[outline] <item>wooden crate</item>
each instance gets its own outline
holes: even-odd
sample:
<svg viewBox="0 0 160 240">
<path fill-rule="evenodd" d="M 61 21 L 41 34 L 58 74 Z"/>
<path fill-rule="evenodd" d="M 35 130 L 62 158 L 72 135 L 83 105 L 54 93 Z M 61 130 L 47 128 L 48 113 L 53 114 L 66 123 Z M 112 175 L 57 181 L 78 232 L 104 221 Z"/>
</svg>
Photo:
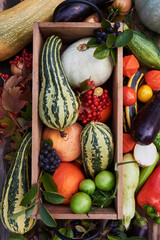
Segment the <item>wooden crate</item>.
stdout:
<svg viewBox="0 0 160 240">
<path fill-rule="evenodd" d="M 40 148 L 40 144 L 42 131 L 42 124 L 38 114 L 39 83 L 39 65 L 41 53 L 44 43 L 47 37 L 53 35 L 53 34 L 57 35 L 62 39 L 63 43 L 68 44 L 77 40 L 84 37 L 88 37 L 93 36 L 94 30 L 101 27 L 100 23 L 49 23 L 34 23 L 33 42 L 33 82 L 32 97 L 33 101 L 32 106 L 33 106 L 32 113 L 32 176 L 32 185 L 36 184 L 39 175 L 38 158 Z M 114 136 L 115 142 L 115 162 L 121 162 L 123 155 L 122 147 L 123 125 L 123 118 L 122 120 L 123 112 L 123 101 L 122 97 L 123 83 L 123 71 L 122 67 L 123 53 L 123 49 L 119 48 L 117 51 L 117 63 L 112 74 L 113 88 L 112 99 L 113 97 L 113 112 L 112 131 Z M 104 208 L 95 210 L 95 213 L 91 212 L 89 213 L 90 219 L 122 219 L 122 166 L 118 166 L 119 174 L 119 182 L 117 196 L 115 202 L 114 207 Z M 56 219 L 86 219 L 89 217 L 85 214 L 78 215 L 73 213 L 68 206 L 59 205 L 59 206 L 47 203 L 44 203 L 47 208 L 52 215 Z M 34 218 L 40 218 L 38 207 L 37 208 L 32 216 Z"/>
</svg>

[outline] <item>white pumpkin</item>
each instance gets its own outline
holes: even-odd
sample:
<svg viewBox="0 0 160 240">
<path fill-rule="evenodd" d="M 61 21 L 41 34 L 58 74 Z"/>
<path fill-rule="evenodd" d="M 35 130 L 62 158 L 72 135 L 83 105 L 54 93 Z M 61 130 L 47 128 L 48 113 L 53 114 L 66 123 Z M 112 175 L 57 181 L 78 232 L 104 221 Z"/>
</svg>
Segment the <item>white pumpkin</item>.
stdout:
<svg viewBox="0 0 160 240">
<path fill-rule="evenodd" d="M 72 87 L 79 87 L 81 82 L 82 82 L 87 79 L 91 79 L 90 80 L 95 82 L 96 87 L 101 85 L 105 83 L 110 77 L 112 73 L 114 66 L 114 64 L 111 56 L 108 56 L 107 58 L 99 60 L 94 57 L 93 54 L 95 50 L 95 47 L 91 48 L 87 48 L 86 45 L 90 38 L 83 38 L 70 45 L 63 53 L 61 57 L 61 61 L 66 75 L 71 86 Z"/>
</svg>

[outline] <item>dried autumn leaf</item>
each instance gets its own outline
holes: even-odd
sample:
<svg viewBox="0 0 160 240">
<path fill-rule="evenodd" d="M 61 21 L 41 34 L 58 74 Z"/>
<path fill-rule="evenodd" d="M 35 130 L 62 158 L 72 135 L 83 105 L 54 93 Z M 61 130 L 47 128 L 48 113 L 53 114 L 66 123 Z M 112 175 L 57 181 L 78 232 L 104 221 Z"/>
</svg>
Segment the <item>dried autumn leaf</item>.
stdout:
<svg viewBox="0 0 160 240">
<path fill-rule="evenodd" d="M 30 83 L 29 85 L 28 82 L 25 86 L 25 90 L 24 90 L 22 95 L 21 93 L 20 100 L 24 100 L 31 103 L 32 99 L 32 95 Z"/>
<path fill-rule="evenodd" d="M 2 97 L 0 97 L 0 119 L 5 117 L 7 114 L 4 108 L 3 109 L 2 101 Z"/>
<path fill-rule="evenodd" d="M 16 129 L 16 125 L 15 122 L 10 119 L 11 118 L 6 117 L 2 119 L 1 118 L 1 122 L 5 125 L 9 127 L 7 127 L 2 129 L 0 129 L 0 131 L 3 133 L 4 137 L 8 137 L 13 135 L 14 134 Z"/>
<path fill-rule="evenodd" d="M 20 87 L 12 87 L 14 88 L 9 88 L 9 90 L 8 91 L 4 90 L 2 96 L 2 104 L 5 109 L 10 112 L 12 112 L 16 114 L 20 112 L 20 110 L 24 107 L 27 102 L 28 101 L 22 100 L 20 98 L 22 93 L 20 89 Z"/>
<path fill-rule="evenodd" d="M 18 77 L 16 76 L 18 75 L 13 75 L 15 76 L 12 76 L 8 79 L 4 85 L 4 89 L 8 91 L 10 87 L 11 88 L 12 88 L 18 85 L 23 79 L 23 77 L 22 76 Z"/>
</svg>

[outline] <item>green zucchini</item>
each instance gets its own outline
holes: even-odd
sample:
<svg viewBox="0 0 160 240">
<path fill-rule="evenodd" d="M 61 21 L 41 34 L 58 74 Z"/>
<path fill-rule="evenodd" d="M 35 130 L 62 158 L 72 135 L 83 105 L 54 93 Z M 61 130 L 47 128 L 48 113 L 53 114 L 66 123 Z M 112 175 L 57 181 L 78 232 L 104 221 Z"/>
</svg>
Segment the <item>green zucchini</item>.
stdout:
<svg viewBox="0 0 160 240">
<path fill-rule="evenodd" d="M 66 128 L 72 125 L 77 121 L 78 115 L 78 109 L 79 105 L 76 96 L 68 83 L 68 80 L 65 74 L 61 63 L 60 56 L 60 51 L 62 43 L 61 39 L 57 36 L 53 35 L 47 39 L 44 45 L 41 58 L 40 76 L 40 80 L 41 86 L 39 100 L 39 115 L 43 123 L 50 128 L 56 129 L 62 131 Z"/>
<path fill-rule="evenodd" d="M 25 213 L 20 216 L 15 220 L 9 218 L 9 216 L 13 216 L 12 215 L 21 211 L 25 209 L 25 207 L 21 206 L 20 205 L 21 202 L 25 195 L 29 190 L 29 182 L 28 159 L 28 154 L 29 148 L 31 144 L 32 135 L 30 131 L 29 133 L 25 135 L 17 151 L 7 175 L 3 188 L 3 190 L 1 202 L 1 220 L 5 228 L 10 231 L 14 233 L 23 234 L 28 231 L 35 225 L 36 221 L 35 219 L 28 218 Z"/>
<path fill-rule="evenodd" d="M 144 66 L 148 67 L 149 68 L 160 70 L 160 50 L 158 46 L 153 41 L 143 34 L 142 33 L 135 30 L 133 30 L 133 36 L 128 45 L 127 45 L 130 50 L 135 56 L 140 63 Z M 130 29 L 129 28 L 125 23 L 124 25 L 124 30 Z"/>
<path fill-rule="evenodd" d="M 110 129 L 106 124 L 99 122 L 90 122 L 90 123 L 86 125 L 82 131 L 81 136 L 82 156 L 83 163 L 85 171 L 88 177 L 90 177 L 94 178 L 100 171 L 105 169 L 109 167 L 111 164 L 113 159 L 114 153 L 114 141 L 112 133 Z"/>
<path fill-rule="evenodd" d="M 134 104 L 130 106 L 123 106 L 123 128 L 124 132 L 129 132 L 131 125 L 131 123 L 136 114 L 137 114 L 138 110 L 138 101 L 136 101 L 135 104 Z M 132 87 L 135 91 L 137 93 L 139 88 L 145 80 L 143 78 L 144 74 L 138 71 L 129 79 L 129 81 L 126 80 L 128 79 L 124 79 L 124 86 Z"/>
</svg>

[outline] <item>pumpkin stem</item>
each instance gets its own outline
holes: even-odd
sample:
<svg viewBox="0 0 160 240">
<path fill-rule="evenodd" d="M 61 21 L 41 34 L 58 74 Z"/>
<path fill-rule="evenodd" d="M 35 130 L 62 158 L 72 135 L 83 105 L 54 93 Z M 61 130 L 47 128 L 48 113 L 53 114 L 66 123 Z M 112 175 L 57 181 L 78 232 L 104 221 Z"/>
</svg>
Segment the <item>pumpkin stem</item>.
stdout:
<svg viewBox="0 0 160 240">
<path fill-rule="evenodd" d="M 88 49 L 88 47 L 86 43 L 82 43 L 84 44 L 80 44 L 77 48 L 77 50 L 82 51 L 84 51 Z"/>
</svg>

